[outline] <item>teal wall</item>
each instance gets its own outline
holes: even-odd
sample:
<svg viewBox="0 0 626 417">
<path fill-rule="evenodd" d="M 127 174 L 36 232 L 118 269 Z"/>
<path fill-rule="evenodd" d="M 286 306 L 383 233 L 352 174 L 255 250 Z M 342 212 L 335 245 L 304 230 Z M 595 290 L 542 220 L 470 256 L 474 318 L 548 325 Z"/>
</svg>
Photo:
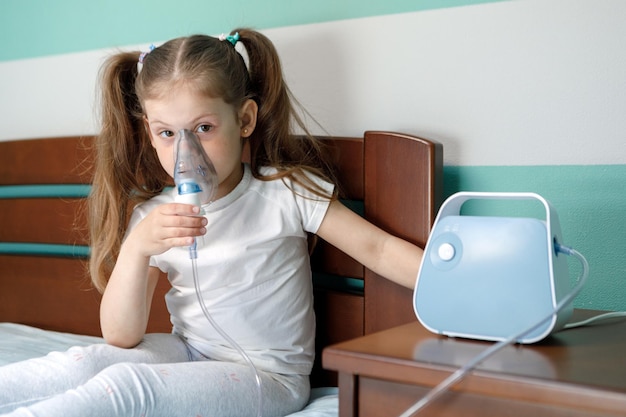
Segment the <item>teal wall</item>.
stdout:
<svg viewBox="0 0 626 417">
<path fill-rule="evenodd" d="M 1 0 L 0 5 L 0 61 L 72 52 L 164 40 L 192 33 L 218 34 L 239 26 L 249 26 L 259 29 L 296 25 L 362 17 L 502 1 L 498 0 L 309 0 L 218 0 L 153 1 L 149 0 L 118 0 L 96 1 L 72 0 L 55 1 L 43 0 Z"/>
</svg>

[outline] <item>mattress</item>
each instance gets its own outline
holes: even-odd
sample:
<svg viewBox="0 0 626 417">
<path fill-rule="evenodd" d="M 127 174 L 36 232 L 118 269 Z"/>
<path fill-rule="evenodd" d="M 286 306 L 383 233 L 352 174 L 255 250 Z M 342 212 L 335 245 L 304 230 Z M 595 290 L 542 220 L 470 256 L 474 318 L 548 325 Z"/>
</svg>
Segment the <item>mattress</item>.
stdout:
<svg viewBox="0 0 626 417">
<path fill-rule="evenodd" d="M 72 346 L 83 346 L 96 343 L 103 343 L 103 338 L 43 330 L 38 328 L 12 323 L 0 323 L 0 366 L 7 364 L 45 355 L 53 351 L 63 351 Z M 288 417 L 338 417 L 338 394 L 336 386 L 326 388 L 313 388 L 309 402 L 303 410 L 289 415 Z"/>
</svg>

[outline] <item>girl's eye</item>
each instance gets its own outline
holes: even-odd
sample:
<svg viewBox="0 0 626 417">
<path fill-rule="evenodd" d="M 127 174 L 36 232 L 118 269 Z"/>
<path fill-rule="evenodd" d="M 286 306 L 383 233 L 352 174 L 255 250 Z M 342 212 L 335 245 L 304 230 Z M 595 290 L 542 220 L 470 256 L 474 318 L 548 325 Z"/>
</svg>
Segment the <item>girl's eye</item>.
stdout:
<svg viewBox="0 0 626 417">
<path fill-rule="evenodd" d="M 212 131 L 212 126 L 207 124 L 203 124 L 203 125 L 198 126 L 197 131 L 199 133 L 205 133 L 210 131 L 211 129 Z"/>
<path fill-rule="evenodd" d="M 164 131 L 159 132 L 159 136 L 163 138 L 170 138 L 175 136 L 174 132 L 168 130 L 164 130 Z"/>
</svg>

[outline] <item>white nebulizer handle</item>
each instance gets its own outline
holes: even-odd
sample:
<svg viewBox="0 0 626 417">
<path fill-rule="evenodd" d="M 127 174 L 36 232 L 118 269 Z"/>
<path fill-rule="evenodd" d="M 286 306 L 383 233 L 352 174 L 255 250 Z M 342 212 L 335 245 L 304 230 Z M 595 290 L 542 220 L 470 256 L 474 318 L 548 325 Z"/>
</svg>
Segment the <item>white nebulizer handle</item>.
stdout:
<svg viewBox="0 0 626 417">
<path fill-rule="evenodd" d="M 201 193 L 199 187 L 196 183 L 192 181 L 188 181 L 177 185 L 177 193 L 174 200 L 178 203 L 188 204 L 197 206 L 201 208 L 202 204 L 201 197 Z"/>
<path fill-rule="evenodd" d="M 202 209 L 201 194 L 199 187 L 195 182 L 189 181 L 177 185 L 177 192 L 175 198 L 175 202 L 197 206 L 200 208 L 199 214 L 200 216 L 204 214 L 204 210 Z M 204 241 L 202 236 L 194 238 L 194 242 L 189 248 L 190 258 L 197 258 L 197 248 L 204 246 Z"/>
</svg>

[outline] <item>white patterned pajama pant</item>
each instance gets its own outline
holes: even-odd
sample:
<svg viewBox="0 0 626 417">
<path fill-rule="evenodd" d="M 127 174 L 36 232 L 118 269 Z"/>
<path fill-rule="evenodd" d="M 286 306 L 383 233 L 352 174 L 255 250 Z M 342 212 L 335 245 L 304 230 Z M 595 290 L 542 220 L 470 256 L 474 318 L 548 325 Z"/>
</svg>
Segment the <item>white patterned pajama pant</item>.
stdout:
<svg viewBox="0 0 626 417">
<path fill-rule="evenodd" d="M 67 351 L 0 367 L 0 414 L 4 417 L 110 417 L 114 416 L 143 417 L 200 417 L 255 416 L 257 412 L 257 388 L 254 374 L 248 365 L 215 361 L 206 358 L 174 334 L 148 334 L 136 348 L 124 349 L 104 344 L 72 348 Z M 262 380 L 264 417 L 283 416 L 299 410 L 305 405 L 309 395 L 309 382 L 307 376 L 270 374 L 259 371 Z"/>
</svg>

